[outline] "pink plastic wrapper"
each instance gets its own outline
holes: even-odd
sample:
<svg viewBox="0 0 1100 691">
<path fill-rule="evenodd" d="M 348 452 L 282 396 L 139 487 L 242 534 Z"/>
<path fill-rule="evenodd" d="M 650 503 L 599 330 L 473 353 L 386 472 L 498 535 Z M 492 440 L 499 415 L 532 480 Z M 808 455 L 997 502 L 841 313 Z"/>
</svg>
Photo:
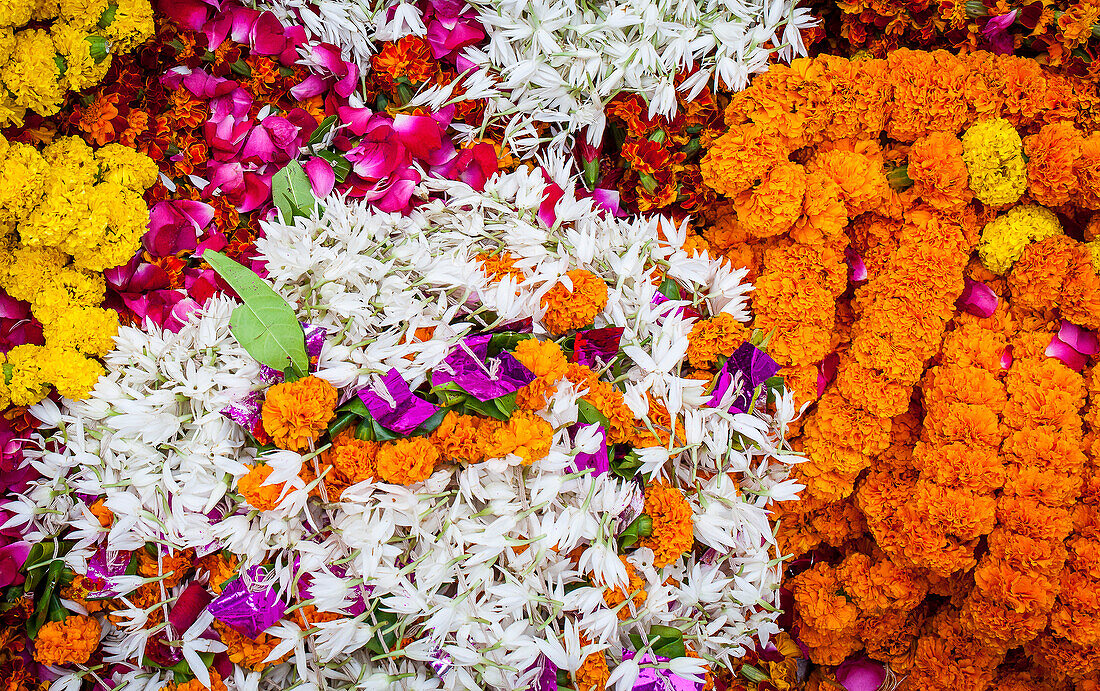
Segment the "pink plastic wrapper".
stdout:
<svg viewBox="0 0 1100 691">
<path fill-rule="evenodd" d="M 438 386 L 453 381 L 465 391 L 481 401 L 488 401 L 513 392 L 534 381 L 536 375 L 506 351 L 494 357 L 488 357 L 488 345 L 492 334 L 482 334 L 465 338 L 447 357 L 431 375 L 432 386 Z"/>
<path fill-rule="evenodd" d="M 383 427 L 399 434 L 409 435 L 438 410 L 436 406 L 415 396 L 404 379 L 396 368 L 392 368 L 382 379 L 382 387 L 369 387 L 358 392 L 359 397 L 375 420 Z"/>
<path fill-rule="evenodd" d="M 650 667 L 643 667 L 637 679 L 632 687 L 632 691 L 701 691 L 703 684 L 690 681 L 666 669 L 661 669 Z M 643 665 L 669 661 L 669 658 L 659 656 L 654 657 L 646 653 L 639 662 Z M 637 654 L 632 651 L 623 651 L 623 659 L 633 659 Z"/>
<path fill-rule="evenodd" d="M 101 547 L 89 560 L 85 576 L 100 588 L 90 591 L 85 597 L 89 599 L 116 597 L 122 593 L 115 589 L 117 577 L 124 575 L 129 564 L 131 556 L 130 552 L 113 552 Z"/>
<path fill-rule="evenodd" d="M 734 400 L 730 408 L 739 412 L 745 412 L 750 408 L 752 392 L 780 370 L 780 366 L 763 351 L 747 342 L 739 347 L 726 361 L 720 373 L 709 403 L 713 407 L 719 405 L 723 397 L 735 379 L 735 373 L 740 373 L 740 379 L 744 387 L 742 391 Z"/>
</svg>

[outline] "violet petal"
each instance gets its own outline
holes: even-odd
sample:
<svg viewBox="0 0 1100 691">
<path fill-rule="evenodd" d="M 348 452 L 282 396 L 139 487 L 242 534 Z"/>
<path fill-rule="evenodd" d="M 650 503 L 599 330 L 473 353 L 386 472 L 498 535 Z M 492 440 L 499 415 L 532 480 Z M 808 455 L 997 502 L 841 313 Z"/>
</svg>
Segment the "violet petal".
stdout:
<svg viewBox="0 0 1100 691">
<path fill-rule="evenodd" d="M 883 665 L 865 656 L 849 657 L 837 668 L 835 675 L 838 682 L 848 691 L 878 691 L 886 677 L 886 671 Z"/>
<path fill-rule="evenodd" d="M 272 587 L 260 582 L 264 575 L 264 570 L 258 566 L 254 566 L 224 587 L 221 594 L 209 604 L 209 610 L 214 618 L 250 638 L 254 638 L 278 621 L 285 613 L 287 606 L 279 597 Z"/>
<path fill-rule="evenodd" d="M 992 289 L 983 283 L 966 278 L 965 287 L 956 304 L 959 309 L 979 317 L 987 318 L 993 315 L 997 308 L 999 299 Z"/>
</svg>

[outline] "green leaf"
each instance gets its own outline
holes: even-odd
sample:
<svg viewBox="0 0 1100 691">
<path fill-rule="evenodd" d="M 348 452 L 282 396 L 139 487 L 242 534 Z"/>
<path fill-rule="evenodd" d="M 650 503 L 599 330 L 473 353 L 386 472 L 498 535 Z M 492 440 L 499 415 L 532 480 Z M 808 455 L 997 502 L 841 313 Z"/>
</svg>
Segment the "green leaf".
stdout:
<svg viewBox="0 0 1100 691">
<path fill-rule="evenodd" d="M 345 412 L 338 415 L 334 423 L 330 426 L 328 431 L 331 438 L 335 438 L 338 434 L 355 422 L 358 416 L 354 413 L 350 412 Z"/>
<path fill-rule="evenodd" d="M 492 400 L 497 409 L 507 418 L 510 418 L 517 406 L 516 403 L 516 392 L 512 392 L 510 393 Z"/>
<path fill-rule="evenodd" d="M 669 278 L 665 278 L 659 286 L 657 291 L 670 300 L 680 300 L 680 289 L 677 283 L 673 280 Z"/>
<path fill-rule="evenodd" d="M 385 428 L 369 415 L 357 426 L 356 435 L 360 440 L 387 441 L 401 438 L 401 435 L 396 434 Z"/>
<path fill-rule="evenodd" d="M 328 151 L 320 151 L 317 155 L 327 161 L 333 168 L 337 183 L 343 183 L 348 175 L 351 171 L 351 165 L 347 158 L 339 154 Z"/>
<path fill-rule="evenodd" d="M 422 423 L 413 433 L 413 435 L 423 435 L 430 434 L 439 427 L 446 416 L 451 410 L 447 407 L 443 407 Z"/>
<path fill-rule="evenodd" d="M 630 639 L 636 650 L 641 650 L 648 642 L 655 654 L 663 657 L 672 658 L 683 657 L 686 653 L 684 645 L 682 632 L 671 627 L 656 625 L 652 625 L 645 641 L 637 634 L 630 634 Z"/>
<path fill-rule="evenodd" d="M 610 420 L 592 404 L 583 399 L 578 399 L 578 421 L 587 424 L 599 423 L 603 426 L 606 434 L 611 428 Z"/>
<path fill-rule="evenodd" d="M 647 515 L 642 514 L 629 525 L 617 536 L 621 547 L 625 549 L 633 546 L 639 542 L 642 538 L 652 535 L 652 518 Z"/>
<path fill-rule="evenodd" d="M 475 413 L 501 421 L 507 421 L 510 416 L 501 412 L 494 402 L 496 398 L 489 401 L 480 401 L 468 393 L 462 402 L 463 411 L 467 414 Z"/>
<path fill-rule="evenodd" d="M 355 396 L 342 406 L 338 407 L 336 412 L 340 413 L 345 412 L 349 412 L 359 416 L 360 417 L 370 417 L 370 413 L 363 402 L 358 396 Z"/>
<path fill-rule="evenodd" d="M 632 449 L 625 457 L 620 460 L 612 459 L 610 465 L 611 471 L 618 476 L 627 479 L 631 479 L 637 475 L 638 470 L 642 465 L 642 461 L 638 454 Z"/>
<path fill-rule="evenodd" d="M 292 366 L 301 377 L 308 374 L 308 357 L 305 347 L 304 332 L 291 306 L 255 273 L 216 251 L 206 250 L 201 257 L 237 292 L 243 303 L 234 310 L 230 322 L 231 332 L 245 350 L 260 363 L 280 371 Z"/>
<path fill-rule="evenodd" d="M 117 3 L 109 3 L 101 15 L 98 21 L 98 26 L 101 28 L 106 28 L 114 21 L 118 8 Z"/>
<path fill-rule="evenodd" d="M 316 203 L 306 172 L 297 161 L 292 161 L 272 177 L 272 200 L 285 222 L 290 223 L 295 216 L 309 216 L 315 207 Z"/>
<path fill-rule="evenodd" d="M 336 115 L 330 115 L 324 119 L 314 131 L 308 143 L 311 146 L 319 144 L 333 127 L 338 119 Z"/>
<path fill-rule="evenodd" d="M 504 351 L 513 351 L 520 342 L 534 337 L 533 334 L 507 332 L 492 335 L 488 344 L 488 356 L 495 356 Z"/>
<path fill-rule="evenodd" d="M 367 649 L 379 656 L 392 650 L 398 641 L 397 630 L 398 614 L 384 611 L 376 605 L 373 611 L 373 615 L 378 624 L 374 634 L 366 643 Z"/>
</svg>

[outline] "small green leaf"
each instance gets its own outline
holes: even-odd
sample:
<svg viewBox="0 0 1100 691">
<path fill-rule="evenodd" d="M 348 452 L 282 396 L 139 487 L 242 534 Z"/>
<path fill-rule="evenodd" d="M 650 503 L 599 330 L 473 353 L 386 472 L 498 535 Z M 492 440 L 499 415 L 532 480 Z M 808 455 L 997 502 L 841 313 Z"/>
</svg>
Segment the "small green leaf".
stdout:
<svg viewBox="0 0 1100 691">
<path fill-rule="evenodd" d="M 109 3 L 108 5 L 101 15 L 98 21 L 98 26 L 102 28 L 107 28 L 114 21 L 118 8 L 117 3 Z"/>
<path fill-rule="evenodd" d="M 353 398 L 343 405 L 336 409 L 338 413 L 346 412 L 350 412 L 361 417 L 370 417 L 370 413 L 363 402 L 358 396 L 354 396 Z"/>
<path fill-rule="evenodd" d="M 339 414 L 334 423 L 330 426 L 328 431 L 331 438 L 335 438 L 338 434 L 355 422 L 359 416 L 351 412 L 346 412 Z"/>
<path fill-rule="evenodd" d="M 413 435 L 426 435 L 431 433 L 439 427 L 450 410 L 448 407 L 443 407 L 422 423 L 413 433 Z"/>
<path fill-rule="evenodd" d="M 343 183 L 348 175 L 351 171 L 351 165 L 347 158 L 339 154 L 328 151 L 320 151 L 317 155 L 325 160 L 332 166 L 337 183 Z"/>
<path fill-rule="evenodd" d="M 578 402 L 578 422 L 589 424 L 597 423 L 601 424 L 604 428 L 605 433 L 611 429 L 611 425 L 609 419 L 594 405 L 585 400 L 581 399 Z"/>
<path fill-rule="evenodd" d="M 612 459 L 610 465 L 611 471 L 618 476 L 627 479 L 631 479 L 637 475 L 638 470 L 642 465 L 642 461 L 638 454 L 633 449 L 620 460 Z"/>
<path fill-rule="evenodd" d="M 657 291 L 670 300 L 680 300 L 680 290 L 678 284 L 673 280 L 669 278 L 665 278 L 659 286 Z"/>
<path fill-rule="evenodd" d="M 377 604 L 373 611 L 373 615 L 378 624 L 375 634 L 366 642 L 366 648 L 377 655 L 382 655 L 392 650 L 397 642 L 397 630 L 398 616 L 394 613 L 383 611 Z"/>
<path fill-rule="evenodd" d="M 230 322 L 231 332 L 245 350 L 260 363 L 280 371 L 292 365 L 300 377 L 308 373 L 308 357 L 305 347 L 304 332 L 291 306 L 255 273 L 216 251 L 206 250 L 201 257 L 237 292 L 243 303 L 234 310 Z"/>
<path fill-rule="evenodd" d="M 272 177 L 272 201 L 282 216 L 284 222 L 291 223 L 295 216 L 309 216 L 315 207 L 316 203 L 308 177 L 302 166 L 296 161 L 292 161 Z"/>
<path fill-rule="evenodd" d="M 507 332 L 495 334 L 491 337 L 488 346 L 488 354 L 490 357 L 498 355 L 501 351 L 513 351 L 520 342 L 534 337 L 533 334 Z"/>
<path fill-rule="evenodd" d="M 333 127 L 338 119 L 336 115 L 330 115 L 324 119 L 314 131 L 308 143 L 311 146 L 320 144 L 324 138 Z"/>
<path fill-rule="evenodd" d="M 655 654 L 662 657 L 671 658 L 683 657 L 686 653 L 684 645 L 682 632 L 674 628 L 660 625 L 652 625 L 646 639 Z M 639 634 L 630 634 L 630 639 L 636 650 L 640 650 L 646 646 Z"/>
<path fill-rule="evenodd" d="M 642 538 L 652 535 L 652 520 L 648 515 L 642 514 L 629 525 L 617 536 L 621 547 L 625 549 L 633 546 L 639 542 Z"/>
<path fill-rule="evenodd" d="M 466 414 L 475 413 L 487 417 L 502 421 L 507 421 L 510 416 L 501 412 L 494 402 L 496 398 L 489 401 L 481 401 L 471 395 L 467 394 L 462 402 L 462 406 Z"/>
<path fill-rule="evenodd" d="M 497 409 L 507 418 L 510 418 L 517 406 L 516 403 L 516 392 L 512 392 L 510 393 L 492 400 Z"/>
</svg>

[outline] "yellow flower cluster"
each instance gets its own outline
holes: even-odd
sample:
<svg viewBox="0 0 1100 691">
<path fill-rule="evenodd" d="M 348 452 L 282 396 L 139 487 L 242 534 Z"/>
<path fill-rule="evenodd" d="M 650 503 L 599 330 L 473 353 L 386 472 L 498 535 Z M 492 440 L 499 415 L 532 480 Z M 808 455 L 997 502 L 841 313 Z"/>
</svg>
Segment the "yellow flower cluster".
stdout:
<svg viewBox="0 0 1100 691">
<path fill-rule="evenodd" d="M 29 301 L 33 316 L 42 323 L 45 346 L 21 345 L 8 352 L 0 392 L 0 406 L 33 404 L 45 396 L 51 384 L 66 398 L 85 398 L 103 369 L 93 358 L 110 351 L 118 325 L 117 313 L 99 307 L 105 295 L 105 281 L 100 271 L 126 262 L 137 249 L 148 220 L 148 211 L 140 193 L 154 183 L 158 170 L 150 158 L 115 144 L 94 151 L 77 137 L 60 138 L 40 152 L 25 143 L 10 144 L 0 136 L 0 207 L 0 287 L 15 299 Z"/>
<path fill-rule="evenodd" d="M 1016 202 L 1027 188 L 1027 165 L 1023 157 L 1023 142 L 1015 127 L 1005 119 L 997 118 L 977 123 L 968 129 L 962 138 L 964 152 L 963 157 L 969 172 L 970 187 L 977 199 L 988 205 L 999 206 Z"/>
<path fill-rule="evenodd" d="M 991 221 L 983 228 L 978 249 L 980 258 L 986 267 L 997 274 L 1005 274 L 1022 255 L 1028 245 L 1062 233 L 1062 227 L 1055 213 L 1045 207 L 1035 205 L 1016 206 L 1004 214 Z"/>
<path fill-rule="evenodd" d="M 0 126 L 21 124 L 28 109 L 45 116 L 54 115 L 60 110 L 66 91 L 83 90 L 100 82 L 110 66 L 110 54 L 128 51 L 152 35 L 154 28 L 152 7 L 148 0 L 5 0 L 0 8 L 0 87 Z M 37 28 L 18 29 L 32 22 Z"/>
</svg>

